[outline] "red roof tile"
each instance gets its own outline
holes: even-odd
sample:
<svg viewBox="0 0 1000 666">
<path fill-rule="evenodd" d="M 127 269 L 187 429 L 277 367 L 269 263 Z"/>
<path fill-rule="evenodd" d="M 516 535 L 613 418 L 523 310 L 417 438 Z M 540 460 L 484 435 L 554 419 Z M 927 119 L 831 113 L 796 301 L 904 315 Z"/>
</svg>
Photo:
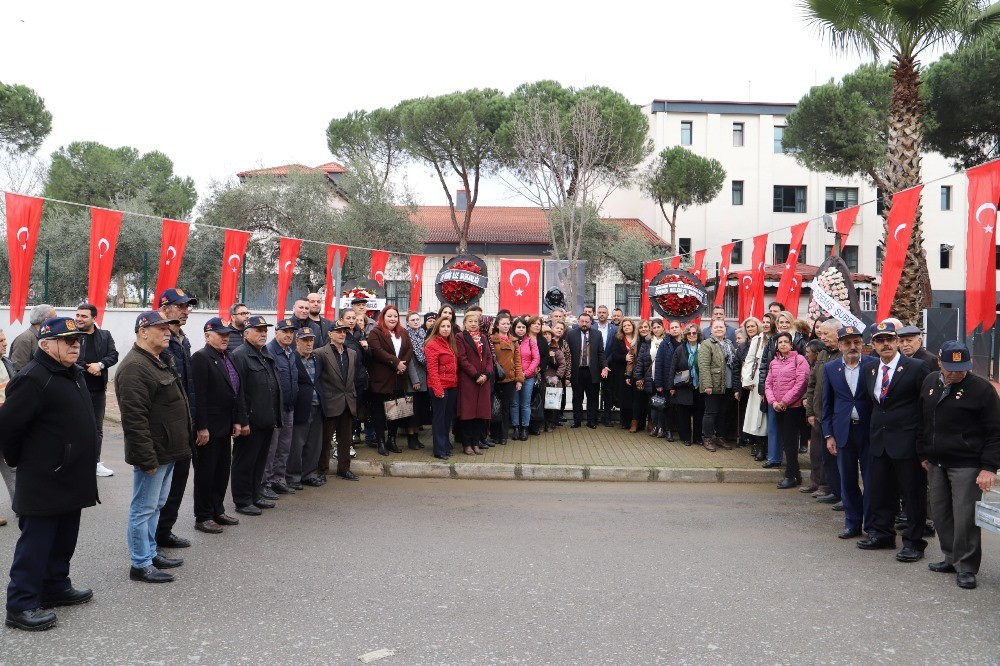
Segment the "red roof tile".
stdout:
<svg viewBox="0 0 1000 666">
<path fill-rule="evenodd" d="M 314 168 L 328 174 L 331 173 L 343 173 L 346 171 L 345 167 L 340 164 L 336 162 L 329 162 L 318 166 Z"/>
<path fill-rule="evenodd" d="M 275 176 L 286 176 L 290 170 L 307 171 L 320 171 L 325 174 L 337 173 L 341 173 L 345 172 L 345 168 L 340 164 L 336 162 L 329 162 L 315 167 L 309 167 L 302 164 L 292 164 L 239 172 L 236 176 L 243 178 L 250 176 L 272 175 Z"/>
</svg>

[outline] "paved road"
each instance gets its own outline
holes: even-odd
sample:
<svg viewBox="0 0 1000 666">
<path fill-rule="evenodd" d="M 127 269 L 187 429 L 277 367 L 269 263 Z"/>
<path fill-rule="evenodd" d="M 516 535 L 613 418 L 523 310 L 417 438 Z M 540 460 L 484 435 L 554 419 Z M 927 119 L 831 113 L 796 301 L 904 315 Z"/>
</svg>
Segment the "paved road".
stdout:
<svg viewBox="0 0 1000 666">
<path fill-rule="evenodd" d="M 177 531 L 193 540 L 176 583 L 153 586 L 128 581 L 124 528 L 130 479 L 121 461 L 110 460 L 120 473 L 100 482 L 104 505 L 85 511 L 73 580 L 96 589 L 94 603 L 59 611 L 59 626 L 42 634 L 0 630 L 0 664 L 351 664 L 361 655 L 384 648 L 396 652 L 377 664 L 721 664 L 998 663 L 997 618 L 1000 578 L 1000 539 L 988 537 L 986 560 L 976 592 L 959 590 L 952 576 L 931 574 L 923 564 L 901 565 L 887 552 L 865 553 L 835 538 L 839 515 L 797 493 L 780 493 L 771 486 L 371 479 L 353 483 L 339 481 L 280 500 L 280 507 L 215 537 L 192 531 L 188 499 Z M 17 528 L 0 528 L 0 562 L 9 563 Z"/>
</svg>

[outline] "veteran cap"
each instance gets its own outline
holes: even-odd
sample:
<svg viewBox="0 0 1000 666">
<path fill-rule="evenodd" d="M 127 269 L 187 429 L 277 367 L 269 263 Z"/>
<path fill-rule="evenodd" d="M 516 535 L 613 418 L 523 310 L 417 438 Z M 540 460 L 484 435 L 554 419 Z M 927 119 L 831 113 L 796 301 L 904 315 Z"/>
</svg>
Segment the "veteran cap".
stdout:
<svg viewBox="0 0 1000 666">
<path fill-rule="evenodd" d="M 307 327 L 304 327 L 297 330 L 295 334 L 296 339 L 315 338 L 315 335 L 311 329 Z"/>
<path fill-rule="evenodd" d="M 883 336 L 891 336 L 895 337 L 897 334 L 895 325 L 891 322 L 882 322 L 872 327 L 872 338 Z"/>
<path fill-rule="evenodd" d="M 940 358 L 942 367 L 946 370 L 951 371 L 967 371 L 972 369 L 971 355 L 966 345 L 958 341 L 946 341 L 942 346 L 940 352 Z"/>
<path fill-rule="evenodd" d="M 278 321 L 278 322 L 275 326 L 276 330 L 282 330 L 295 329 L 299 328 L 298 324 L 294 320 L 287 318 Z"/>
<path fill-rule="evenodd" d="M 39 330 L 39 339 L 47 339 L 59 337 L 78 336 L 80 332 L 77 328 L 75 319 L 66 317 L 54 317 L 44 321 Z"/>
<path fill-rule="evenodd" d="M 169 288 L 162 293 L 159 300 L 159 305 L 162 306 L 173 304 L 190 304 L 196 307 L 198 303 L 197 299 L 186 294 L 183 290 L 175 288 Z"/>
<path fill-rule="evenodd" d="M 159 311 L 152 311 L 144 312 L 137 316 L 135 324 L 135 332 L 138 332 L 140 328 L 145 328 L 161 324 L 180 324 L 179 320 L 175 319 L 168 319 L 161 315 Z"/>
<path fill-rule="evenodd" d="M 838 331 L 838 341 L 848 337 L 856 336 L 860 336 L 862 335 L 861 331 L 857 328 L 853 326 L 842 326 Z"/>
<path fill-rule="evenodd" d="M 249 317 L 246 323 L 246 328 L 271 327 L 274 325 L 268 323 L 264 317 L 260 315 L 254 315 Z"/>
<path fill-rule="evenodd" d="M 204 332 L 215 332 L 221 334 L 227 334 L 235 330 L 228 325 L 230 324 L 219 317 L 213 317 L 206 322 L 204 326 Z"/>
</svg>

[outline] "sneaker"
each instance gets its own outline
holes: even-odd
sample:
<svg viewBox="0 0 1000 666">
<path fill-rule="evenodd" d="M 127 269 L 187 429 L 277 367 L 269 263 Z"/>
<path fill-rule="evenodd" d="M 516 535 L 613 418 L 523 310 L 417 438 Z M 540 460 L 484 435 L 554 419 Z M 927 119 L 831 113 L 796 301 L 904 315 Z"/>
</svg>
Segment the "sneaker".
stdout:
<svg viewBox="0 0 1000 666">
<path fill-rule="evenodd" d="M 357 454 L 356 450 L 355 450 L 354 446 L 350 446 L 350 458 L 356 458 Z"/>
<path fill-rule="evenodd" d="M 105 466 L 102 462 L 98 462 L 96 468 L 96 475 L 99 477 L 109 477 L 114 475 L 113 471 Z"/>
</svg>

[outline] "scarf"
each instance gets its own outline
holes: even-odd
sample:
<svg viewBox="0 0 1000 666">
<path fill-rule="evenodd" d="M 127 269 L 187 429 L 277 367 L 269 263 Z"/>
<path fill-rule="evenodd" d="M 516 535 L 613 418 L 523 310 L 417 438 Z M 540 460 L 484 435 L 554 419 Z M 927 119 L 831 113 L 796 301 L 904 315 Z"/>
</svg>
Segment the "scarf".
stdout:
<svg viewBox="0 0 1000 666">
<path fill-rule="evenodd" d="M 696 343 L 693 347 L 687 342 L 688 354 L 688 365 L 693 388 L 699 388 L 698 367 L 697 356 L 699 347 Z"/>
<path fill-rule="evenodd" d="M 422 328 L 415 329 L 408 327 L 406 329 L 410 339 L 411 345 L 413 347 L 414 355 L 420 365 L 426 365 L 424 349 L 424 345 L 426 338 L 426 331 Z"/>
</svg>

